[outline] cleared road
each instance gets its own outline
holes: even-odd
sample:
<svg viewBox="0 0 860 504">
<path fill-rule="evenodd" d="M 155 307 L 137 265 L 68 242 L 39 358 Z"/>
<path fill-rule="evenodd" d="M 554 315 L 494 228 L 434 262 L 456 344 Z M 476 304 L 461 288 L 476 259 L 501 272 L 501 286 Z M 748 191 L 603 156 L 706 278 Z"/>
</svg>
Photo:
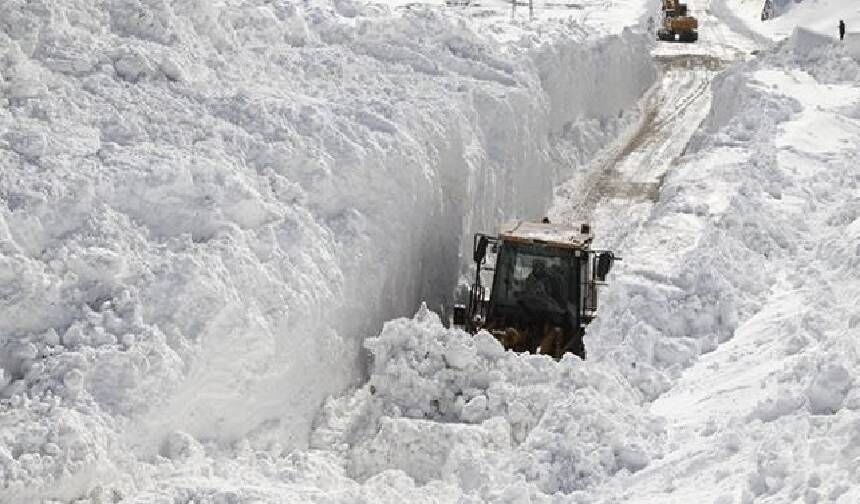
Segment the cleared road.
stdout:
<svg viewBox="0 0 860 504">
<path fill-rule="evenodd" d="M 708 114 L 711 102 L 710 83 L 727 64 L 750 57 L 762 42 L 734 26 L 739 25 L 736 19 L 726 20 L 721 0 L 693 0 L 689 2 L 690 12 L 700 20 L 699 41 L 693 44 L 658 42 L 652 53 L 660 72 L 658 79 L 641 102 L 639 125 L 619 142 L 606 149 L 585 169 L 557 189 L 556 202 L 548 214 L 553 221 L 573 223 L 590 222 L 599 228 L 597 235 L 600 246 L 622 250 L 651 206 L 658 197 L 662 180 L 683 154 L 695 131 Z M 661 14 L 654 12 L 655 25 Z"/>
</svg>

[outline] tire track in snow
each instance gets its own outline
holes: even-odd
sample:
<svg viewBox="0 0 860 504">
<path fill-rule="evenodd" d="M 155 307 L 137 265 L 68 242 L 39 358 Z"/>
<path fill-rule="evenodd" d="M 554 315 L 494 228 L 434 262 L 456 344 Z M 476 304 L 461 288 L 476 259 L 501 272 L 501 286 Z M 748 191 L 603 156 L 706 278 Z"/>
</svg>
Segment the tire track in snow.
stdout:
<svg viewBox="0 0 860 504">
<path fill-rule="evenodd" d="M 556 196 L 570 205 L 557 204 L 551 213 L 554 220 L 573 223 L 590 221 L 596 208 L 606 199 L 633 202 L 647 200 L 656 201 L 663 176 L 682 153 L 693 132 L 704 117 L 710 102 L 708 90 L 712 79 L 725 63 L 721 59 L 703 55 L 673 55 L 655 57 L 662 76 L 642 100 L 642 120 L 634 132 L 621 142 L 611 147 L 588 168 L 584 177 L 575 178 L 561 187 Z"/>
<path fill-rule="evenodd" d="M 552 219 L 573 224 L 592 221 L 596 210 L 608 201 L 628 207 L 638 202 L 656 201 L 664 176 L 684 153 L 692 135 L 706 115 L 710 104 L 710 82 L 729 62 L 744 58 L 760 45 L 760 41 L 734 29 L 734 24 L 725 22 L 720 9 L 721 5 L 709 0 L 689 1 L 691 12 L 700 19 L 700 40 L 693 44 L 659 43 L 654 51 L 654 58 L 662 75 L 640 103 L 642 119 L 638 128 L 630 135 L 609 148 L 586 168 L 585 172 L 562 185 L 557 191 L 555 204 L 549 212 Z"/>
</svg>

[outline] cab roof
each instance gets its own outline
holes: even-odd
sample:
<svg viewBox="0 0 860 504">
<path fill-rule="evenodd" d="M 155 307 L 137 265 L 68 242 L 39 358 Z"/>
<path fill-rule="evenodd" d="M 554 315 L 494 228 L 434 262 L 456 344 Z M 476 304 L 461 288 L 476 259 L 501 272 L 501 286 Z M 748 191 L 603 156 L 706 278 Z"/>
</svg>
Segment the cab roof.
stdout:
<svg viewBox="0 0 860 504">
<path fill-rule="evenodd" d="M 585 248 L 589 246 L 593 238 L 589 228 L 584 225 L 580 229 L 561 224 L 542 223 L 518 220 L 506 222 L 500 229 L 499 239 L 512 242 L 546 244 L 553 247 L 574 248 Z"/>
</svg>

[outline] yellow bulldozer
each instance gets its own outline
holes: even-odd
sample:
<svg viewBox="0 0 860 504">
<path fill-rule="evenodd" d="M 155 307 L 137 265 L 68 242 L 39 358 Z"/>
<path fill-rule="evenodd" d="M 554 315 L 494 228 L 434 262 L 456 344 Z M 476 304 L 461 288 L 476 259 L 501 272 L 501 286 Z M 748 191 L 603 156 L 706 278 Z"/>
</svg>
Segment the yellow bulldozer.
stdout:
<svg viewBox="0 0 860 504">
<path fill-rule="evenodd" d="M 467 303 L 453 306 L 453 324 L 472 333 L 485 329 L 498 339 L 507 350 L 545 354 L 558 359 L 569 352 L 585 358 L 583 339 L 585 328 L 595 316 L 597 307 L 597 289 L 605 280 L 614 261 L 621 260 L 611 252 L 591 249 L 592 236 L 589 225 L 584 224 L 577 228 L 545 222 L 512 221 L 503 225 L 498 235 L 476 234 L 473 243 L 473 257 L 476 268 L 475 280 L 470 289 Z"/>
<path fill-rule="evenodd" d="M 694 17 L 688 14 L 688 9 L 686 4 L 682 3 L 678 0 L 663 0 L 662 5 L 663 19 L 661 27 L 657 31 L 657 39 L 662 41 L 679 42 L 695 42 L 698 38 L 698 20 Z"/>
</svg>

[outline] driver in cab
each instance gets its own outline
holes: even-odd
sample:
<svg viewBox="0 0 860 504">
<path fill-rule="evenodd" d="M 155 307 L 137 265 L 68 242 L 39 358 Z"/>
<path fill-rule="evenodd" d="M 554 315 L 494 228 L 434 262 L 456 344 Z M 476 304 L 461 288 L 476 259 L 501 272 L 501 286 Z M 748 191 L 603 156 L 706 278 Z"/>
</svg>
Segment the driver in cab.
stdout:
<svg viewBox="0 0 860 504">
<path fill-rule="evenodd" d="M 562 310 L 555 298 L 555 291 L 552 279 L 547 269 L 546 263 L 540 259 L 535 259 L 532 264 L 532 268 L 529 275 L 526 279 L 523 291 L 524 297 L 528 298 L 528 303 L 533 311 L 541 311 L 558 312 Z"/>
</svg>

